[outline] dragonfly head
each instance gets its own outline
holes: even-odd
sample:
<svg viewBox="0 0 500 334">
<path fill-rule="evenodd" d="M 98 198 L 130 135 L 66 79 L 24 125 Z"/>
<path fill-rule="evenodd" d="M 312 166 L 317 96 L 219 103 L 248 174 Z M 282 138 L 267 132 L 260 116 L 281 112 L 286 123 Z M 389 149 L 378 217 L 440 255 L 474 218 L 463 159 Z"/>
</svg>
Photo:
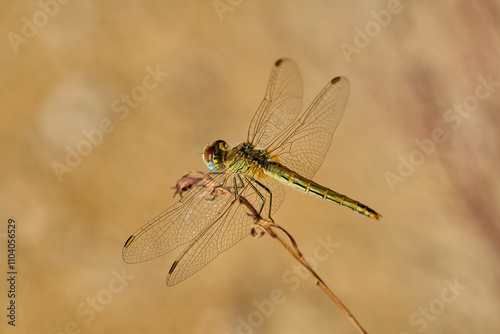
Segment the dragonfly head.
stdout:
<svg viewBox="0 0 500 334">
<path fill-rule="evenodd" d="M 217 171 L 223 169 L 225 164 L 226 156 L 229 148 L 226 142 L 221 140 L 216 140 L 212 145 L 206 146 L 203 155 L 203 159 L 208 168 L 214 171 Z"/>
</svg>

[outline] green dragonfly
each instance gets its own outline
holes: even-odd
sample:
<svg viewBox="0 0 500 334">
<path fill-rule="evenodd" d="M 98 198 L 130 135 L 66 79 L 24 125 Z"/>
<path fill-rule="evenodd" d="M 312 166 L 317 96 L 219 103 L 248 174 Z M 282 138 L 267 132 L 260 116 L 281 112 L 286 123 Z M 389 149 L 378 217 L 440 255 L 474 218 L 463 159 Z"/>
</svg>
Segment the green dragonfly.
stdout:
<svg viewBox="0 0 500 334">
<path fill-rule="evenodd" d="M 248 210 L 238 199 L 242 196 L 266 219 L 272 221 L 271 217 L 283 202 L 285 194 L 282 183 L 319 198 L 351 209 L 367 217 L 379 220 L 381 216 L 376 211 L 357 201 L 321 185 L 311 180 L 325 158 L 335 131 L 344 113 L 349 93 L 349 81 L 344 77 L 334 77 L 301 115 L 303 84 L 297 64 L 292 59 L 282 58 L 274 63 L 265 96 L 251 122 L 246 141 L 232 148 L 224 141 L 218 140 L 204 149 L 203 160 L 211 171 L 200 180 L 185 187 L 178 202 L 160 214 L 129 237 L 124 246 L 122 254 L 125 262 L 134 263 L 146 261 L 160 256 L 183 244 L 190 243 L 173 264 L 168 274 L 166 283 L 170 286 L 177 284 L 199 271 L 221 253 L 234 245 L 250 233 L 255 222 Z"/>
</svg>

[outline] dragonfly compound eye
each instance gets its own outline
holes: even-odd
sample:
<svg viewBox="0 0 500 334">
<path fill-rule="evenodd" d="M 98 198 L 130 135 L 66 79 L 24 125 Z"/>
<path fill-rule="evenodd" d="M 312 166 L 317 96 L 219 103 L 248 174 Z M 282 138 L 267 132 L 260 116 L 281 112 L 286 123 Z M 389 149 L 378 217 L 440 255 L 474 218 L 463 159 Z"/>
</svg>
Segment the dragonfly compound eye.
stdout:
<svg viewBox="0 0 500 334">
<path fill-rule="evenodd" d="M 210 170 L 216 171 L 219 169 L 214 161 L 214 157 L 213 146 L 206 146 L 204 152 L 203 156 L 203 160 L 207 166 Z"/>
</svg>

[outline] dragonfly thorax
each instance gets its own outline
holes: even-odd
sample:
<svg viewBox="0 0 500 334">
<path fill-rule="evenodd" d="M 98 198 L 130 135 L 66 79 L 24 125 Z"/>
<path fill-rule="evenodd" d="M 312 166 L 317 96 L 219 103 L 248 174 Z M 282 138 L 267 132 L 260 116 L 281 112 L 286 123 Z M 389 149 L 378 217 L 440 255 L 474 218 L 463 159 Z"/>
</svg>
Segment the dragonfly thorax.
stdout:
<svg viewBox="0 0 500 334">
<path fill-rule="evenodd" d="M 264 150 L 256 149 L 255 146 L 247 142 L 243 142 L 229 151 L 226 157 L 226 166 L 236 173 L 251 175 L 262 174 L 264 173 L 264 169 L 271 161 L 269 154 Z"/>
</svg>

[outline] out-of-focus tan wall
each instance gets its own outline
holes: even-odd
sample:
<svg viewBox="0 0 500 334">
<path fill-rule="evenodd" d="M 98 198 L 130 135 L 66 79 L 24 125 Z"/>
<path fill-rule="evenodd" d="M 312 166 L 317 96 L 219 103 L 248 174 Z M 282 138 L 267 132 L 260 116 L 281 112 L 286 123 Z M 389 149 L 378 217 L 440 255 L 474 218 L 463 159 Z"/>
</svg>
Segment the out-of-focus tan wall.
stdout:
<svg viewBox="0 0 500 334">
<path fill-rule="evenodd" d="M 7 276 L 7 219 L 14 218 L 17 224 L 17 327 L 7 326 L 7 279 L 0 279 L 2 333 L 341 333 L 357 333 L 341 311 L 307 278 L 302 278 L 292 258 L 271 238 L 245 239 L 188 280 L 170 289 L 164 282 L 169 267 L 181 249 L 159 259 L 130 266 L 121 261 L 122 245 L 131 233 L 174 202 L 172 186 L 188 170 L 207 170 L 199 155 L 206 144 L 222 138 L 233 145 L 246 139 L 247 127 L 264 93 L 272 63 L 281 56 L 293 57 L 302 68 L 306 106 L 332 77 L 343 74 L 351 80 L 351 93 L 346 112 L 315 181 L 370 205 L 385 216 L 379 223 L 290 189 L 275 219 L 295 236 L 304 254 L 317 262 L 316 270 L 371 333 L 494 333 L 500 331 L 500 253 L 499 194 L 500 4 L 494 1 L 304 1 L 292 3 L 283 1 L 85 1 L 44 0 L 0 3 L 0 93 L 2 110 L 0 114 L 0 237 L 2 278 Z M 74 149 L 83 156 L 71 156 Z"/>
</svg>

